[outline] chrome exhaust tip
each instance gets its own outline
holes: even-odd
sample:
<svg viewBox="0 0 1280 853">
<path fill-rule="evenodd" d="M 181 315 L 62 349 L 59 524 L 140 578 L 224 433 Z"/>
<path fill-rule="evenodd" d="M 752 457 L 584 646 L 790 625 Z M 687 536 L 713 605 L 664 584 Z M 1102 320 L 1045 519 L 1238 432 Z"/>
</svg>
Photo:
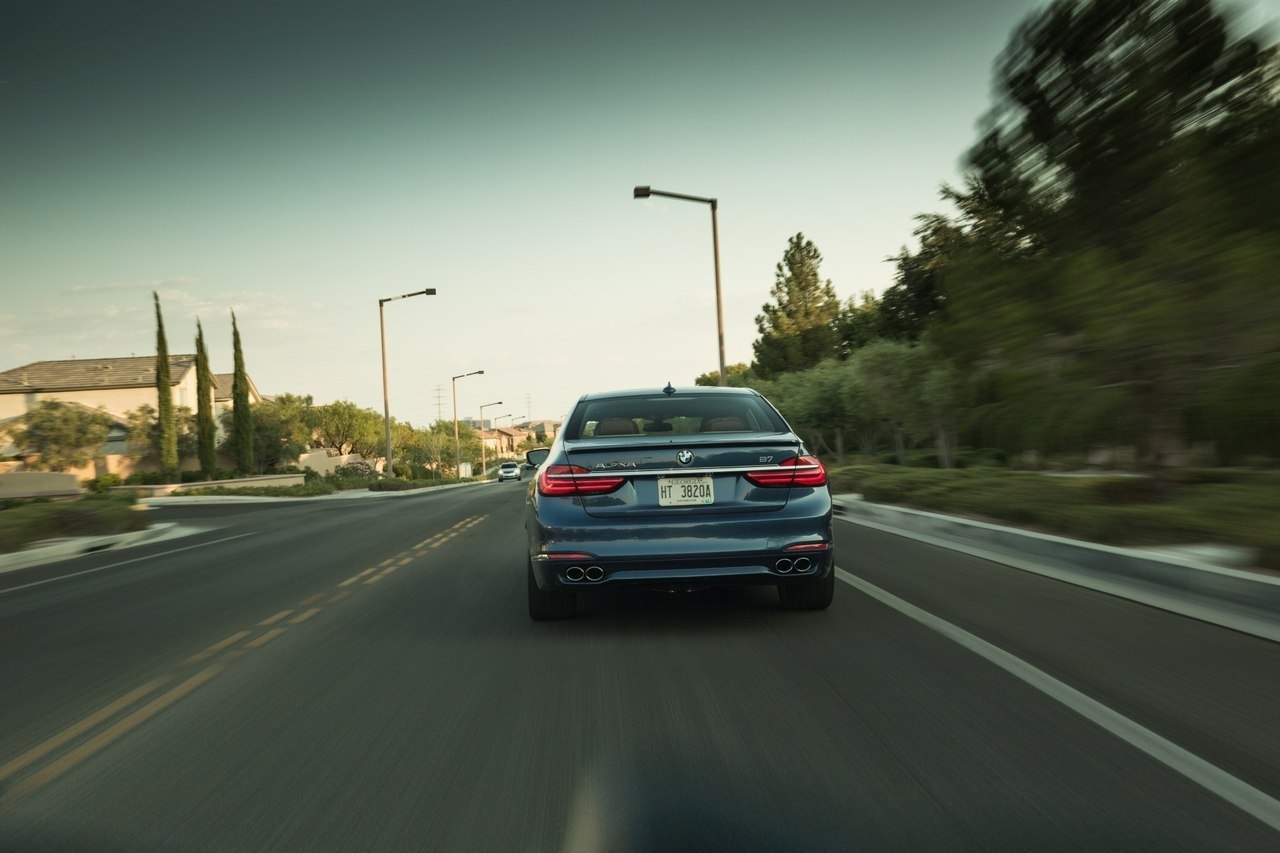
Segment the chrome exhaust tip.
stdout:
<svg viewBox="0 0 1280 853">
<path fill-rule="evenodd" d="M 565 572 L 566 579 L 573 582 L 578 582 L 583 580 L 585 575 L 584 570 L 578 566 L 570 566 Z"/>
<path fill-rule="evenodd" d="M 793 566 L 793 570 L 797 572 L 803 572 L 808 570 L 811 565 L 810 559 L 806 557 L 802 557 L 795 560 Z"/>
<path fill-rule="evenodd" d="M 585 578 L 589 581 L 598 581 L 604 578 L 604 570 L 598 566 L 590 566 L 585 571 Z"/>
<path fill-rule="evenodd" d="M 792 570 L 792 561 L 787 558 L 781 558 L 775 564 L 775 569 L 780 573 L 786 574 Z"/>
</svg>

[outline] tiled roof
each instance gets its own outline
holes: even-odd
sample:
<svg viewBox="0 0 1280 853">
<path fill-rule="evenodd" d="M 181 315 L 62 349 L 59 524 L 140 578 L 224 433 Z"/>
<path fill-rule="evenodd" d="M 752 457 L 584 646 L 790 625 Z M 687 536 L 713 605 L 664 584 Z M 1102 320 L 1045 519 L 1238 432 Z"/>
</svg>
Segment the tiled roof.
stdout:
<svg viewBox="0 0 1280 853">
<path fill-rule="evenodd" d="M 234 373 L 213 373 L 214 385 L 213 393 L 215 403 L 232 403 L 233 392 Z M 246 374 L 249 390 L 249 398 L 251 402 L 275 399 L 261 394 L 250 376 Z"/>
<path fill-rule="evenodd" d="M 232 398 L 232 390 L 234 377 L 234 373 L 213 373 L 214 385 L 214 402 L 230 401 Z"/>
<path fill-rule="evenodd" d="M 0 393 L 40 392 L 153 386 L 155 382 L 155 356 L 141 356 L 135 357 L 42 361 L 29 364 L 0 373 Z M 196 359 L 194 354 L 169 355 L 171 380 L 173 384 L 179 383 L 187 372 L 194 367 Z"/>
</svg>

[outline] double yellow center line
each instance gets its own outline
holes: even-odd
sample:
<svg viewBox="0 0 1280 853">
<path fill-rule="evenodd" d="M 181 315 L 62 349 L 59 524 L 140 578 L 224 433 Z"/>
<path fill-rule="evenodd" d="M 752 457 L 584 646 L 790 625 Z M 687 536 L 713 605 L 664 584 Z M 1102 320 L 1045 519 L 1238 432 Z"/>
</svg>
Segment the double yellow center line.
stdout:
<svg viewBox="0 0 1280 853">
<path fill-rule="evenodd" d="M 280 611 L 258 622 L 254 628 L 238 631 L 182 661 L 178 670 L 209 664 L 171 687 L 27 775 L 10 788 L 0 790 L 0 801 L 29 794 L 53 781 L 214 678 L 244 651 L 261 648 L 286 632 L 287 626 L 302 624 L 319 615 L 326 606 L 336 604 L 352 596 L 358 583 L 373 584 L 488 519 L 488 514 L 463 519 L 446 530 L 339 583 L 331 590 L 314 594 L 302 600 L 297 608 Z M 175 672 L 151 680 L 119 697 L 11 759 L 0 766 L 0 785 L 21 774 L 119 715 L 181 676 Z"/>
</svg>

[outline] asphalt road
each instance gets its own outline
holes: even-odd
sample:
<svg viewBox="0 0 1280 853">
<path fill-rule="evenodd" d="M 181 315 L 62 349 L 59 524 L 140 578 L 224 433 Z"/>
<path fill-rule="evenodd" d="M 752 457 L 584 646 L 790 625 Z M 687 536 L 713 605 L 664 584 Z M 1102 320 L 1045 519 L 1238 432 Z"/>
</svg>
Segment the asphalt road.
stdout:
<svg viewBox="0 0 1280 853">
<path fill-rule="evenodd" d="M 783 613 L 768 589 L 589 596 L 575 622 L 534 624 L 524 610 L 523 484 L 506 483 L 389 499 L 184 507 L 155 512 L 202 533 L 0 576 L 0 849 L 98 850 L 457 849 L 499 850 L 632 849 L 1280 850 L 1280 834 L 1217 794 L 1207 771 L 1176 769 L 1039 687 L 921 619 L 940 618 L 1182 750 L 1271 802 L 1280 797 L 1280 651 L 1276 644 L 851 524 L 837 523 L 838 562 L 855 579 L 891 594 L 877 597 L 844 582 L 826 613 Z M 897 599 L 933 615 L 909 616 Z"/>
</svg>

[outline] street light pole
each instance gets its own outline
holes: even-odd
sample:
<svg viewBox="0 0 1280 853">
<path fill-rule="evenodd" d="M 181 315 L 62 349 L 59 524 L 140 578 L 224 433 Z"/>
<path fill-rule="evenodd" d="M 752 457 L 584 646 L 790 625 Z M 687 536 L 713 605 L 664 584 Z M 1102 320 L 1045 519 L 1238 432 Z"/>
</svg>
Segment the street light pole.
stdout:
<svg viewBox="0 0 1280 853">
<path fill-rule="evenodd" d="M 497 405 L 502 405 L 502 400 L 490 403 L 479 406 L 480 418 L 480 439 L 482 455 L 482 463 L 480 475 L 483 480 L 486 467 L 486 453 L 484 432 L 485 430 L 483 412 L 485 408 Z"/>
<path fill-rule="evenodd" d="M 467 373 L 456 375 L 451 378 L 453 409 L 453 416 L 455 439 L 455 457 L 456 467 L 455 472 L 459 479 L 461 479 L 461 471 L 460 467 L 461 461 L 456 392 L 456 380 L 467 376 L 484 374 L 484 370 L 478 370 Z"/>
<path fill-rule="evenodd" d="M 382 379 L 384 399 L 384 423 L 386 462 L 383 474 L 390 472 L 393 477 L 392 450 L 389 409 L 388 379 L 384 307 L 387 302 L 423 295 L 436 295 L 436 289 L 429 288 L 421 291 L 378 300 L 381 344 L 382 374 Z"/>
<path fill-rule="evenodd" d="M 719 385 L 723 386 L 727 385 L 725 358 L 720 263 L 718 240 L 718 221 L 717 217 L 718 199 L 656 190 L 646 186 L 636 186 L 633 190 L 633 198 L 641 199 L 657 196 L 708 204 L 710 206 L 712 227 L 718 345 L 719 367 Z"/>
</svg>

